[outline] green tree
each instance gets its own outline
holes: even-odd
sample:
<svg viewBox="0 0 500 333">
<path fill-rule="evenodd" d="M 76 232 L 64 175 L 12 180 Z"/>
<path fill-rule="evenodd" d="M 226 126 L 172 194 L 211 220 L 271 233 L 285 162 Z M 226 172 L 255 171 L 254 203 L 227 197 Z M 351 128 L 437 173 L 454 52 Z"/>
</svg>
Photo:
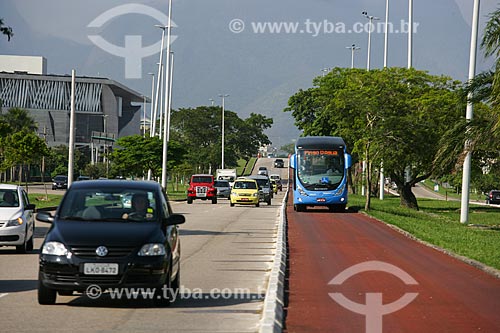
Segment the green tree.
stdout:
<svg viewBox="0 0 500 333">
<path fill-rule="evenodd" d="M 19 169 L 19 181 L 22 181 L 22 173 L 23 169 L 33 163 L 39 163 L 42 156 L 47 156 L 49 152 L 45 141 L 32 132 L 24 130 L 26 131 L 16 132 L 9 136 L 5 139 L 3 169 L 5 169 L 17 165 L 22 165 Z"/>
<path fill-rule="evenodd" d="M 2 119 L 8 124 L 13 132 L 17 132 L 26 129 L 31 131 L 35 131 L 39 128 L 36 123 L 27 110 L 20 108 L 11 108 L 6 113 L 2 115 Z"/>
<path fill-rule="evenodd" d="M 418 204 L 411 187 L 418 182 L 427 178 L 433 173 L 434 158 L 437 152 L 439 139 L 451 122 L 459 117 L 461 112 L 459 95 L 456 91 L 458 83 L 446 77 L 433 76 L 413 69 L 395 68 L 367 71 L 356 69 L 335 68 L 327 75 L 314 80 L 315 87 L 302 91 L 290 98 L 289 107 L 284 111 L 290 111 L 305 135 L 331 135 L 344 137 L 348 147 L 352 147 L 354 155 L 367 162 L 367 188 L 371 189 L 372 174 L 383 160 L 384 171 L 398 186 L 402 206 L 418 209 Z M 365 208 L 370 209 L 370 191 L 367 191 Z"/>
<path fill-rule="evenodd" d="M 192 172 L 207 172 L 221 167 L 222 143 L 222 113 L 220 107 L 210 106 L 200 106 L 196 108 L 183 108 L 172 111 L 171 122 L 171 136 L 180 142 L 186 149 L 186 161 L 193 166 Z M 259 146 L 270 143 L 263 131 L 272 125 L 272 119 L 252 113 L 248 119 L 240 119 L 236 113 L 225 109 L 224 126 L 225 141 L 224 146 L 224 152 L 225 168 L 237 167 L 239 158 L 248 158 L 257 153 Z"/>
<path fill-rule="evenodd" d="M 472 153 L 471 185 L 482 191 L 486 191 L 495 187 L 490 180 L 496 178 L 487 175 L 495 172 L 500 156 L 500 46 L 500 8 L 489 15 L 489 19 L 486 25 L 481 46 L 486 56 L 495 58 L 495 63 L 492 69 L 479 74 L 467 85 L 463 92 L 463 98 L 470 97 L 470 102 L 474 103 L 474 116 L 472 120 L 465 120 L 463 116 L 452 124 L 448 132 L 443 135 L 440 145 L 440 150 L 435 162 L 438 176 L 442 176 L 449 172 L 456 174 L 461 174 L 464 158 L 468 152 Z M 457 186 L 461 184 L 461 179 L 455 182 Z M 464 144 L 467 140 L 467 149 L 464 150 Z"/>
<path fill-rule="evenodd" d="M 148 170 L 152 170 L 153 177 L 159 176 L 161 173 L 163 154 L 163 145 L 161 140 L 157 137 L 144 137 L 140 135 L 133 135 L 120 138 L 117 141 L 115 147 L 109 157 L 112 163 L 112 174 L 116 176 L 138 177 L 142 177 L 146 175 Z M 181 162 L 185 152 L 184 147 L 175 140 L 170 140 L 168 144 L 167 157 L 167 170 L 169 171 L 175 165 Z"/>
</svg>

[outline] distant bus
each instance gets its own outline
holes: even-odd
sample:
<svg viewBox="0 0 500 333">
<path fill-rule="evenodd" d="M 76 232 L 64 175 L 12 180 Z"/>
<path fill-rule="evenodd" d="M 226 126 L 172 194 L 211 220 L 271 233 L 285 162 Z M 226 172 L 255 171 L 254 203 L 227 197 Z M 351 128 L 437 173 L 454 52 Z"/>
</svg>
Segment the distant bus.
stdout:
<svg viewBox="0 0 500 333">
<path fill-rule="evenodd" d="M 305 211 L 307 206 L 323 206 L 328 207 L 330 211 L 344 211 L 348 202 L 347 175 L 347 171 L 351 164 L 351 157 L 346 151 L 346 146 L 344 141 L 341 137 L 321 136 L 310 136 L 308 137 L 301 137 L 296 141 L 295 150 L 295 154 L 290 156 L 290 166 L 293 170 L 293 198 L 294 210 L 300 212 Z"/>
</svg>

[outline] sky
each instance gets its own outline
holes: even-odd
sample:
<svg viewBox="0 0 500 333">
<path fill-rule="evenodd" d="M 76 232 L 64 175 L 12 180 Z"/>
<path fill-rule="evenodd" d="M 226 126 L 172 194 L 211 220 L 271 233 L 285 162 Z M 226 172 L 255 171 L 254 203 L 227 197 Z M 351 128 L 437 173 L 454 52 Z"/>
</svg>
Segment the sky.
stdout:
<svg viewBox="0 0 500 333">
<path fill-rule="evenodd" d="M 279 146 L 289 143 L 300 134 L 290 113 L 283 112 L 289 97 L 299 90 L 311 87 L 313 78 L 322 74 L 322 70 L 334 67 L 347 67 L 351 65 L 351 53 L 346 47 L 355 44 L 361 49 L 355 53 L 355 67 L 366 68 L 367 56 L 367 19 L 361 15 L 362 10 L 380 19 L 377 24 L 385 19 L 385 0 L 270 0 L 174 0 L 172 9 L 174 66 L 173 108 L 210 105 L 210 98 L 220 105 L 219 94 L 230 94 L 226 101 L 226 109 L 237 112 L 241 119 L 253 113 L 260 113 L 274 119 L 274 126 L 266 132 L 274 145 Z M 0 38 L 0 54 L 37 55 L 47 58 L 48 74 L 68 74 L 75 68 L 78 75 L 107 77 L 123 84 L 147 96 L 151 96 L 152 72 L 157 78 L 161 31 L 155 24 L 167 24 L 168 0 L 142 0 L 138 1 L 98 0 L 77 1 L 59 0 L 1 0 L 0 15 L 5 24 L 12 27 L 15 35 L 10 42 Z M 467 79 L 473 0 L 420 0 L 414 2 L 414 20 L 417 25 L 414 35 L 413 67 L 438 75 L 446 75 L 462 81 Z M 407 67 L 407 34 L 403 33 L 408 14 L 407 1 L 391 1 L 389 18 L 394 30 L 389 36 L 388 66 Z M 371 68 L 381 68 L 383 64 L 383 30 L 372 33 L 370 58 Z M 480 10 L 480 32 L 484 27 L 488 16 L 499 4 L 492 0 L 482 0 Z M 486 59 L 478 52 L 477 71 L 488 70 L 492 64 L 492 59 Z M 272 31 L 272 27 L 282 29 Z"/>
</svg>

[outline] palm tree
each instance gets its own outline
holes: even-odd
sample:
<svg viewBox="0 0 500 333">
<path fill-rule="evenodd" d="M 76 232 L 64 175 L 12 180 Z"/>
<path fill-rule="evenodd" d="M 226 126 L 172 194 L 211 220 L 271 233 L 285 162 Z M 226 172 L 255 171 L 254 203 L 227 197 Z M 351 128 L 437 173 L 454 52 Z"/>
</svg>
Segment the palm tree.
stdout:
<svg viewBox="0 0 500 333">
<path fill-rule="evenodd" d="M 27 110 L 20 108 L 12 108 L 7 111 L 7 113 L 2 115 L 3 120 L 10 126 L 13 132 L 18 132 L 24 129 L 31 131 L 35 131 L 39 128 L 34 120 L 29 114 Z"/>
<path fill-rule="evenodd" d="M 11 27 L 4 26 L 3 19 L 0 19 L 0 32 L 7 36 L 9 42 L 11 38 L 14 35 Z"/>
</svg>

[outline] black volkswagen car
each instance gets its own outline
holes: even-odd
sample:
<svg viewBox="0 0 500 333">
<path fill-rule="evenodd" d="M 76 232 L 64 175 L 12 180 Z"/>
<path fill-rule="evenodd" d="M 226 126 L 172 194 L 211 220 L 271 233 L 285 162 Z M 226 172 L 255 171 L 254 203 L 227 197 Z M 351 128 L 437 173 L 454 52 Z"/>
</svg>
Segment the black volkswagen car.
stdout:
<svg viewBox="0 0 500 333">
<path fill-rule="evenodd" d="M 75 182 L 64 196 L 54 216 L 46 212 L 39 212 L 36 220 L 52 223 L 41 248 L 39 266 L 38 300 L 39 304 L 54 304 L 58 295 L 71 295 L 75 292 L 83 293 L 96 286 L 103 291 L 109 288 L 121 288 L 138 287 L 155 288 L 154 301 L 161 305 L 168 305 L 173 301 L 172 294 L 164 291 L 176 292 L 180 285 L 180 244 L 177 225 L 186 222 L 183 215 L 173 214 L 165 193 L 158 183 L 145 181 L 101 180 L 91 180 L 83 182 Z"/>
</svg>

